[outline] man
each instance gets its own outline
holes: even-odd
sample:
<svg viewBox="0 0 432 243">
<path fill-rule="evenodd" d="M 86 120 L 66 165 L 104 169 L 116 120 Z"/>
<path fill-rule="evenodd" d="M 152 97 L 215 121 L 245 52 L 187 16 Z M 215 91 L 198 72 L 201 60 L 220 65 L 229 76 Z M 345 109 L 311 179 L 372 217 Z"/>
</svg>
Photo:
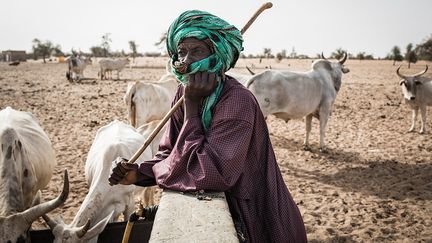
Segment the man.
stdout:
<svg viewBox="0 0 432 243">
<path fill-rule="evenodd" d="M 225 75 L 226 71 L 235 65 L 241 51 L 243 39 L 238 29 L 219 18 L 206 12 L 194 10 L 184 12 L 170 26 L 167 37 L 167 48 L 172 62 L 173 72 L 183 84 L 178 88 L 174 103 L 184 94 L 184 105 L 173 113 L 163 138 L 160 144 L 158 153 L 153 160 L 142 163 L 139 167 L 124 160 L 117 163 L 109 179 L 112 184 L 134 184 L 143 186 L 158 185 L 162 188 L 180 191 L 192 191 L 205 190 L 224 191 L 226 196 L 239 238 L 243 242 L 306 242 L 306 234 L 301 215 L 284 182 L 277 164 L 264 118 L 257 102 L 252 94 L 246 88 L 233 78 Z"/>
</svg>

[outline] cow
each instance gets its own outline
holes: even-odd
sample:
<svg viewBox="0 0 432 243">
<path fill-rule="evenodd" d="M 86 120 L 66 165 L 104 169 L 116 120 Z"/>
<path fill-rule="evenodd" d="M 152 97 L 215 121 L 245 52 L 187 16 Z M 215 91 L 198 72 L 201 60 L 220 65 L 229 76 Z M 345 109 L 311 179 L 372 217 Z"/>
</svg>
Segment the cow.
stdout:
<svg viewBox="0 0 432 243">
<path fill-rule="evenodd" d="M 66 74 L 67 79 L 72 82 L 73 81 L 78 81 L 83 78 L 84 78 L 84 74 L 83 73 L 87 65 L 91 65 L 92 63 L 91 58 L 87 57 L 84 57 L 86 58 L 72 56 L 67 60 L 68 66 L 68 71 Z"/>
<path fill-rule="evenodd" d="M 426 73 L 428 69 L 427 64 L 425 70 L 416 74 L 411 76 L 403 75 L 399 71 L 401 67 L 400 65 L 396 71 L 397 74 L 401 79 L 399 83 L 401 86 L 403 94 L 406 104 L 408 104 L 412 110 L 412 124 L 408 132 L 414 132 L 418 113 L 419 108 L 420 109 L 421 115 L 421 123 L 420 134 L 426 133 L 426 120 L 427 106 L 432 106 L 432 78 L 421 76 Z"/>
<path fill-rule="evenodd" d="M 146 140 L 156 128 L 162 120 L 155 120 L 144 124 L 137 128 L 137 131 L 144 136 Z M 143 190 L 143 206 L 150 206 L 155 204 L 154 197 L 156 185 L 151 187 L 145 187 Z M 165 125 L 156 135 L 148 146 L 150 148 L 152 155 L 152 157 L 154 157 L 158 151 L 159 147 L 159 143 L 161 140 L 163 135 L 166 128 L 166 123 Z"/>
<path fill-rule="evenodd" d="M 251 70 L 247 65 L 246 68 L 249 74 L 244 74 L 240 73 L 230 70 L 227 72 L 225 74 L 232 77 L 238 81 L 245 86 L 248 82 L 256 73 Z M 266 67 L 266 69 L 271 69 L 271 67 L 269 68 Z"/>
<path fill-rule="evenodd" d="M 60 218 L 52 219 L 47 215 L 44 215 L 44 219 L 52 230 L 56 242 L 69 242 L 73 243 L 88 242 L 97 242 L 98 236 L 103 230 L 108 222 L 116 221 L 121 214 L 126 219 L 134 210 L 134 195 L 136 190 L 142 189 L 133 185 L 126 186 L 122 185 L 110 186 L 108 180 L 113 165 L 112 163 L 117 157 L 130 158 L 140 147 L 144 142 L 144 137 L 131 126 L 117 120 L 115 120 L 110 123 L 102 127 L 98 130 L 87 157 L 85 165 L 85 176 L 89 187 L 89 191 L 73 220 L 68 226 Z M 137 160 L 140 162 L 151 159 L 151 153 L 150 149 L 146 149 Z"/>
<path fill-rule="evenodd" d="M 67 175 L 67 171 L 65 171 L 63 190 L 59 197 L 45 203 L 39 204 L 40 196 L 40 190 L 44 189 L 51 179 L 56 162 L 51 142 L 47 135 L 40 126 L 34 116 L 28 112 L 14 110 L 10 107 L 7 107 L 0 111 L 0 222 L 0 242 L 29 242 L 30 238 L 28 232 L 32 222 L 44 214 L 58 207 L 66 200 L 69 190 L 69 183 Z"/>
<path fill-rule="evenodd" d="M 101 79 L 101 80 L 106 79 L 112 79 L 112 71 L 117 71 L 117 80 L 119 80 L 119 77 L 120 73 L 124 68 L 130 62 L 129 58 L 126 58 L 122 59 L 118 59 L 114 60 L 110 59 L 103 59 L 99 61 L 100 68 L 100 72 L 99 72 Z"/>
<path fill-rule="evenodd" d="M 151 121 L 162 119 L 170 109 L 172 100 L 174 99 L 175 93 L 178 87 L 178 82 L 175 76 L 171 73 L 167 73 L 160 78 L 158 82 L 153 83 L 140 81 L 128 83 L 127 89 L 123 99 L 127 107 L 130 124 L 135 127 L 137 127 Z"/>
<path fill-rule="evenodd" d="M 347 54 L 344 52 L 344 56 L 336 62 L 332 62 L 326 59 L 320 59 L 313 62 L 311 71 L 305 72 L 295 72 L 289 71 L 267 70 L 254 76 L 247 82 L 246 86 L 255 96 L 265 117 L 272 114 L 287 121 L 291 119 L 298 119 L 306 117 L 306 134 L 304 142 L 304 150 L 310 150 L 309 143 L 309 139 L 312 117 L 318 118 L 320 122 L 320 152 L 326 152 L 324 138 L 326 125 L 331 114 L 333 104 L 337 94 L 341 86 L 342 73 L 348 73 L 350 70 L 343 65 L 347 58 Z"/>
<path fill-rule="evenodd" d="M 248 69 L 251 74 L 244 74 L 235 72 L 231 70 L 227 72 L 226 71 L 226 75 L 232 77 L 241 83 L 241 84 L 246 85 L 247 82 L 251 79 L 253 75 L 255 75 L 249 68 Z"/>
</svg>

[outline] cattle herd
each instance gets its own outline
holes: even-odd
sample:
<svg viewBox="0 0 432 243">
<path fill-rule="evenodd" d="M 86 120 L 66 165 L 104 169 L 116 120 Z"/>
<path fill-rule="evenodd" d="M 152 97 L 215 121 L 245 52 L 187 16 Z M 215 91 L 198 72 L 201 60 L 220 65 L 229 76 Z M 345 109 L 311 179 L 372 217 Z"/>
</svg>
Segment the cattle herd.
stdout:
<svg viewBox="0 0 432 243">
<path fill-rule="evenodd" d="M 90 57 L 72 56 L 66 60 L 68 64 L 68 70 L 66 76 L 69 81 L 79 81 L 84 78 L 84 71 L 87 65 L 92 64 L 92 61 Z M 103 59 L 99 61 L 100 71 L 98 74 L 102 80 L 107 79 L 112 79 L 112 71 L 117 71 L 117 80 L 120 79 L 120 73 L 126 65 L 130 63 L 129 58 L 125 58 L 121 59 Z"/>
<path fill-rule="evenodd" d="M 28 229 L 33 221 L 42 216 L 52 230 L 56 242 L 97 242 L 97 237 L 107 224 L 118 219 L 120 215 L 127 217 L 134 209 L 134 196 L 139 195 L 146 199 L 146 203 L 153 204 L 153 188 L 146 189 L 130 186 L 110 186 L 107 179 L 114 159 L 118 157 L 130 158 L 138 149 L 168 111 L 179 84 L 167 65 L 166 72 L 157 82 L 130 81 L 123 97 L 124 106 L 128 114 L 129 124 L 115 120 L 99 128 L 95 136 L 85 163 L 85 175 L 89 190 L 71 224 L 66 224 L 59 218 L 52 218 L 47 214 L 66 200 L 69 184 L 66 171 L 64 178 L 64 188 L 59 197 L 47 202 L 40 203 L 40 190 L 44 189 L 50 180 L 56 163 L 53 148 L 50 140 L 33 115 L 28 112 L 15 110 L 9 107 L 0 111 L 0 186 L 0 242 L 15 242 L 28 239 Z M 304 141 L 304 150 L 310 150 L 309 140 L 312 117 L 318 118 L 320 124 L 319 133 L 320 137 L 319 146 L 321 152 L 326 154 L 325 132 L 338 92 L 341 88 L 343 75 L 350 71 L 345 65 L 347 58 L 346 53 L 340 60 L 331 61 L 323 57 L 313 62 L 309 71 L 303 72 L 270 69 L 258 73 L 242 74 L 231 71 L 227 73 L 238 80 L 254 94 L 265 116 L 273 115 L 286 121 L 293 119 L 306 119 L 306 133 Z M 400 77 L 400 84 L 405 101 L 412 109 L 412 124 L 408 131 L 414 132 L 418 110 L 421 114 L 421 122 L 420 133 L 426 133 L 426 111 L 428 106 L 432 106 L 432 79 L 423 76 L 427 71 L 427 65 L 423 72 L 410 76 L 401 74 L 399 66 L 395 74 Z M 72 83 L 83 79 L 86 66 L 93 64 L 90 58 L 72 57 L 67 60 L 66 78 Z M 99 75 L 100 79 L 112 79 L 111 71 L 117 71 L 117 79 L 120 79 L 120 73 L 129 62 L 128 58 L 121 59 L 104 59 L 99 61 L 100 70 Z M 158 144 L 163 132 L 161 131 L 138 161 L 149 159 L 157 152 Z"/>
</svg>

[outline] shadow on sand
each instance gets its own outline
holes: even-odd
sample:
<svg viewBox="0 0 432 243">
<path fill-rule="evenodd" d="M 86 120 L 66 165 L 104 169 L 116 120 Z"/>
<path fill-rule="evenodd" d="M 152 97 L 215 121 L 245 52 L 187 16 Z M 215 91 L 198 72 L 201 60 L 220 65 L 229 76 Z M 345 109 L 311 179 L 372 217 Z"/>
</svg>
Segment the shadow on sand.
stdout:
<svg viewBox="0 0 432 243">
<path fill-rule="evenodd" d="M 423 160 L 412 164 L 401 163 L 399 160 L 367 160 L 361 157 L 359 153 L 351 152 L 330 148 L 329 147 L 327 153 L 320 153 L 318 148 L 312 147 L 311 151 L 307 152 L 313 160 L 318 160 L 325 166 L 332 166 L 340 168 L 335 174 L 324 174 L 319 169 L 311 171 L 303 169 L 290 163 L 282 165 L 299 177 L 313 180 L 350 191 L 359 192 L 384 199 L 405 200 L 403 199 L 426 200 L 432 200 L 432 162 Z M 292 152 L 297 152 L 303 149 L 303 145 L 300 141 L 294 140 L 281 136 L 272 134 L 272 141 L 274 147 L 279 146 Z M 311 159 L 305 158 L 306 161 Z"/>
</svg>

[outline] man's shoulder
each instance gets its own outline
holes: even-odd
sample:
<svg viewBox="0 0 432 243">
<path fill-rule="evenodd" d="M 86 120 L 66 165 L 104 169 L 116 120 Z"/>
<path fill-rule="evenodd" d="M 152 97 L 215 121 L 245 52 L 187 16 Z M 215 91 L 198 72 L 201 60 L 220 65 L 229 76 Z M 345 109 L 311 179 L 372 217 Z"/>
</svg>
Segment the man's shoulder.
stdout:
<svg viewBox="0 0 432 243">
<path fill-rule="evenodd" d="M 226 87 L 226 90 L 225 90 L 228 95 L 233 95 L 232 99 L 233 98 L 242 99 L 250 99 L 255 100 L 255 98 L 251 91 L 249 90 L 242 84 L 234 78 L 232 77 L 227 76 L 227 78 L 225 82 Z"/>
<path fill-rule="evenodd" d="M 228 105 L 234 109 L 246 109 L 252 111 L 256 111 L 258 104 L 253 94 L 243 85 L 239 82 L 233 78 L 228 78 L 225 82 L 224 88 L 221 95 L 221 101 L 224 105 Z"/>
</svg>

